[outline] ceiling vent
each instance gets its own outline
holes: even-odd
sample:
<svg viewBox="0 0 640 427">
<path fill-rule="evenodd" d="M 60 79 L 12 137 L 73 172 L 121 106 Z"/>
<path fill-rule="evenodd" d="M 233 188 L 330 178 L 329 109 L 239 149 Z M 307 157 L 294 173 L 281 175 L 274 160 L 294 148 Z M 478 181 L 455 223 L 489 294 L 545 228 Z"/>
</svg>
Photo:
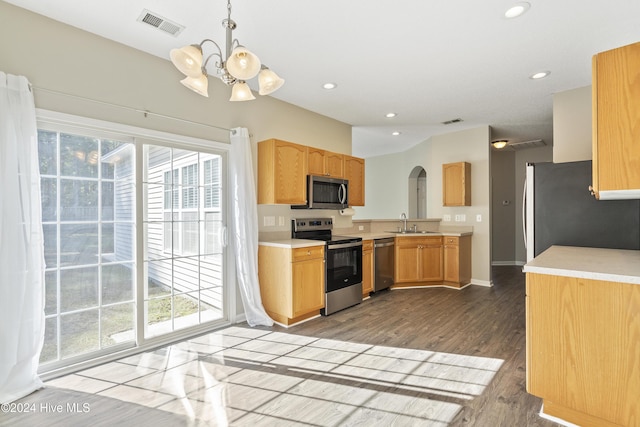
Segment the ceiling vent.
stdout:
<svg viewBox="0 0 640 427">
<path fill-rule="evenodd" d="M 144 9 L 136 21 L 147 24 L 173 36 L 176 37 L 184 30 L 184 26 L 168 20 L 151 11 Z"/>
<path fill-rule="evenodd" d="M 447 125 L 461 122 L 464 121 L 460 118 L 455 118 L 457 119 L 454 119 L 442 122 L 442 124 Z"/>
<path fill-rule="evenodd" d="M 539 147 L 546 146 L 546 144 L 544 140 L 540 139 L 535 139 L 537 140 L 533 140 L 518 142 L 512 142 L 508 144 L 508 146 L 515 150 L 525 149 Z"/>
</svg>

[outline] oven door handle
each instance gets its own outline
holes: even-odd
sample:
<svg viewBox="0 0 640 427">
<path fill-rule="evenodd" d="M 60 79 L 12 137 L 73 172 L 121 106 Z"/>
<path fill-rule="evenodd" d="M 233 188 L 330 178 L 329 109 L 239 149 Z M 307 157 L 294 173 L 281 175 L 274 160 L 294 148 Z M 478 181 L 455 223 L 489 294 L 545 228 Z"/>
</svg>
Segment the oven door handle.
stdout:
<svg viewBox="0 0 640 427">
<path fill-rule="evenodd" d="M 355 247 L 362 246 L 362 242 L 360 241 L 358 242 L 351 242 L 347 243 L 337 244 L 328 245 L 327 248 L 328 250 Z"/>
</svg>

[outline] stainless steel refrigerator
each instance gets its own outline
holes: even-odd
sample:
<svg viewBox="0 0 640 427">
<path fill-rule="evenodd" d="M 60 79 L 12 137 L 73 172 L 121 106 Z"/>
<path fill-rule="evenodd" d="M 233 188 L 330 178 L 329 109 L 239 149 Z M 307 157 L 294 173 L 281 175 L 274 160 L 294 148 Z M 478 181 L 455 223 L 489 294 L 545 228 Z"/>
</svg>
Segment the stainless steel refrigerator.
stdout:
<svg viewBox="0 0 640 427">
<path fill-rule="evenodd" d="M 587 161 L 563 163 L 536 163 L 527 165 L 525 186 L 523 200 L 523 228 L 527 253 L 527 262 L 553 245 L 640 250 L 640 200 L 598 200 L 590 194 L 588 188 L 592 183 L 592 161 Z"/>
</svg>

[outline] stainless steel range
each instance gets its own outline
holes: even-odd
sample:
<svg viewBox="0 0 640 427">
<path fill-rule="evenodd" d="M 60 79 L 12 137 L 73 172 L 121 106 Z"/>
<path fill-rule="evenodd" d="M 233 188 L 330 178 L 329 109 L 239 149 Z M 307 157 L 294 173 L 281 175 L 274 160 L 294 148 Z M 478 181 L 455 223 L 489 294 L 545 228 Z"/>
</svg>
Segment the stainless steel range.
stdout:
<svg viewBox="0 0 640 427">
<path fill-rule="evenodd" d="M 325 316 L 362 302 L 362 238 L 350 236 L 336 236 L 332 234 L 333 223 L 331 218 L 301 218 L 292 220 L 292 238 L 302 239 L 321 240 L 326 241 L 325 254 L 325 308 L 320 312 Z"/>
</svg>

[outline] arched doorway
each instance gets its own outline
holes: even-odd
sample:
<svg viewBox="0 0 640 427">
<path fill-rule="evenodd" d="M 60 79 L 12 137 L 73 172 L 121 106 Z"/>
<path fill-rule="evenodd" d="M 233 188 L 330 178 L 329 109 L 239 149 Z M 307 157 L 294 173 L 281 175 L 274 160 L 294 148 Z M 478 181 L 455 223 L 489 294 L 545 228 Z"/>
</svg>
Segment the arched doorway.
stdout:
<svg viewBox="0 0 640 427">
<path fill-rule="evenodd" d="M 420 166 L 416 166 L 411 172 L 408 179 L 409 203 L 409 218 L 427 218 L 427 177 L 425 169 Z"/>
</svg>

